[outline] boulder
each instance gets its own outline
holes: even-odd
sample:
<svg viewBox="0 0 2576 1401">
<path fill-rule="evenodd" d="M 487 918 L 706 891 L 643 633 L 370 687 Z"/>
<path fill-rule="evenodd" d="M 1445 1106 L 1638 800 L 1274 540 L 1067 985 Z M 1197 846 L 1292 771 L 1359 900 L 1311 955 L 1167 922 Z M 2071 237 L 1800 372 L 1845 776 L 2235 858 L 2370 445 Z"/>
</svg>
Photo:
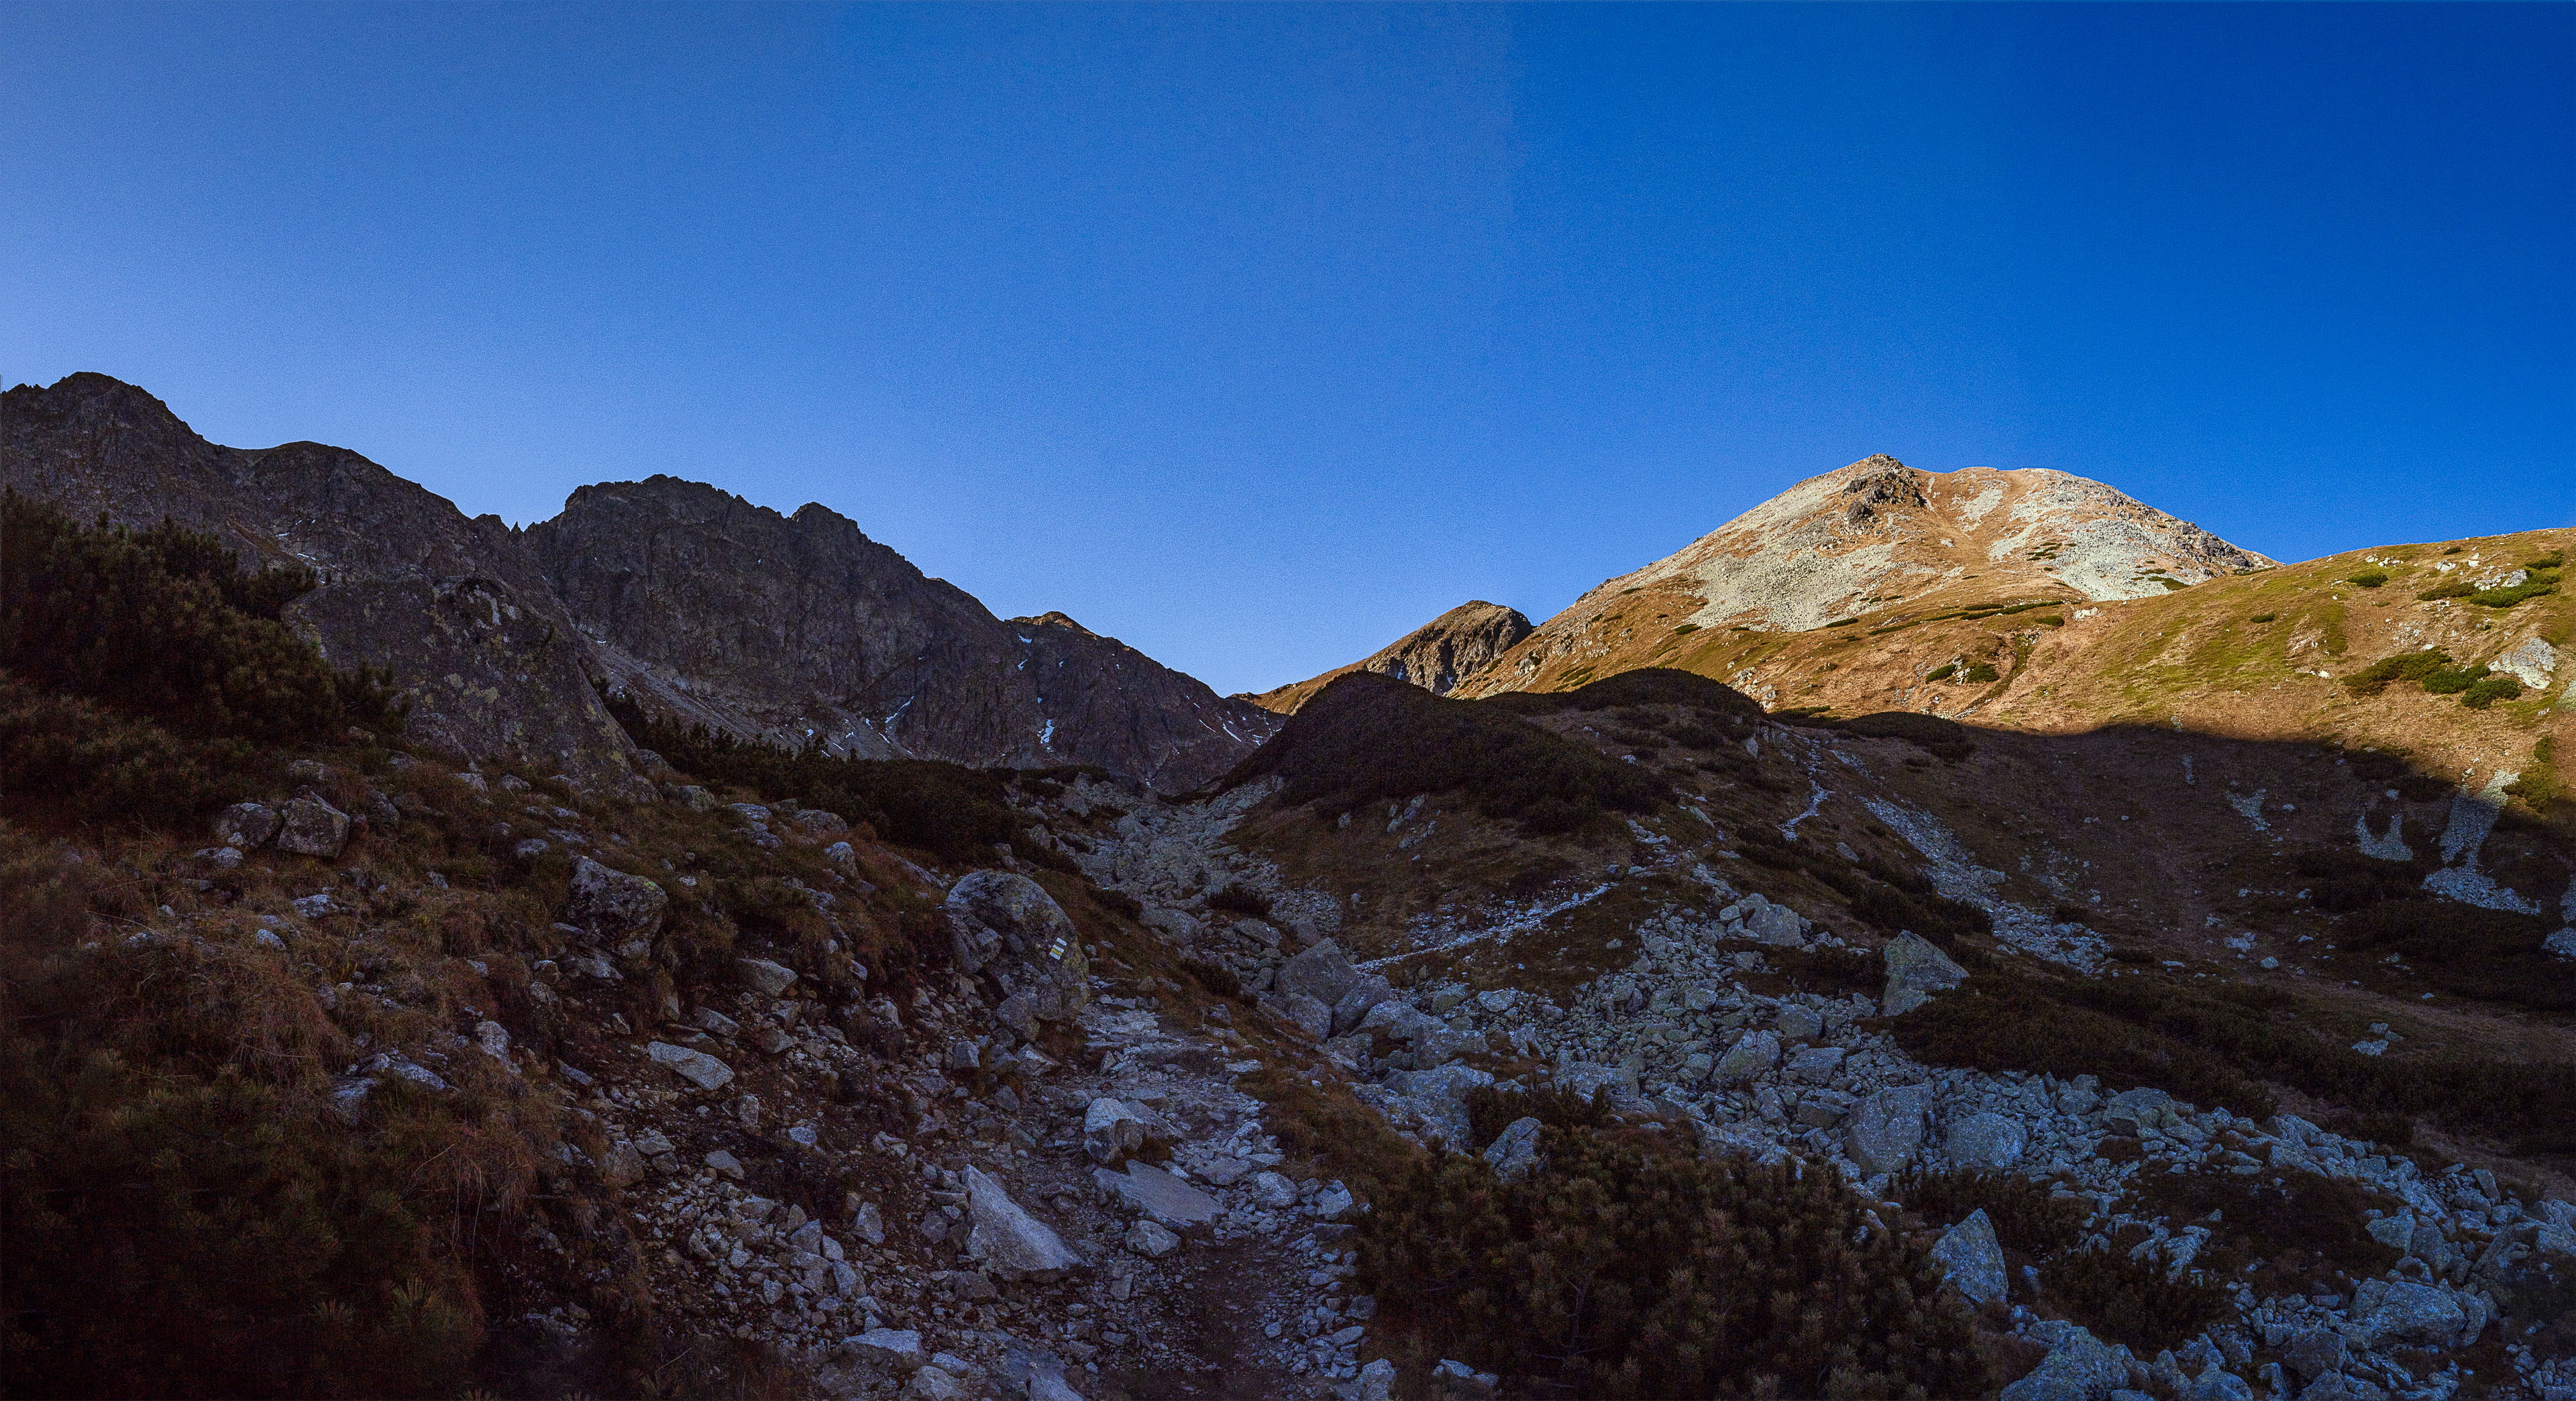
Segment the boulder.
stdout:
<svg viewBox="0 0 2576 1401">
<path fill-rule="evenodd" d="M 1131 1252 L 1151 1258 L 1160 1258 L 1181 1245 L 1181 1237 L 1168 1228 L 1149 1218 L 1141 1217 L 1133 1222 L 1122 1238 L 1122 1245 Z"/>
<path fill-rule="evenodd" d="M 940 910 L 959 972 L 987 977 L 1005 998 L 1028 992 L 1030 1015 L 1049 1022 L 1072 1018 L 1088 1000 L 1088 962 L 1075 925 L 1045 889 L 1029 878 L 1009 871 L 979 870 L 962 877 L 950 890 Z"/>
<path fill-rule="evenodd" d="M 1398 1372 L 1396 1365 L 1389 1359 L 1377 1358 L 1363 1366 L 1345 1395 L 1349 1401 L 1390 1401 Z"/>
<path fill-rule="evenodd" d="M 2374 1343 L 2438 1347 L 2464 1346 L 2475 1339 L 2488 1321 L 2488 1307 L 2479 1296 L 2411 1282 L 2376 1279 L 2363 1281 L 2356 1289 L 2353 1309 L 2355 1334 Z"/>
<path fill-rule="evenodd" d="M 920 1335 L 916 1330 L 879 1328 L 844 1339 L 840 1350 L 854 1361 L 899 1373 L 909 1373 L 921 1367 L 926 1360 Z"/>
<path fill-rule="evenodd" d="M 1742 929 L 1747 936 L 1765 944 L 1787 947 L 1803 946 L 1810 923 L 1793 910 L 1758 896 L 1749 896 L 1743 903 Z"/>
<path fill-rule="evenodd" d="M 2006 1291 L 2006 1263 L 1988 1215 L 1981 1207 L 1943 1234 L 1931 1252 L 1933 1260 L 1942 1266 L 1948 1280 L 1973 1302 L 1981 1304 L 2002 1298 Z"/>
<path fill-rule="evenodd" d="M 1885 1089 L 1862 1100 L 1850 1117 L 1846 1133 L 1846 1151 L 1867 1175 L 1895 1172 L 1909 1163 L 1921 1145 L 1932 1089 L 1928 1084 Z"/>
<path fill-rule="evenodd" d="M 904 1401 L 969 1401 L 977 1393 L 966 1381 L 938 1366 L 925 1364 L 914 1372 L 901 1393 Z"/>
<path fill-rule="evenodd" d="M 2027 1145 L 2027 1133 L 2020 1121 L 2002 1114 L 1987 1112 L 1968 1115 L 1950 1126 L 1944 1145 L 1947 1155 L 1956 1166 L 1979 1169 L 2003 1169 L 2019 1160 Z"/>
<path fill-rule="evenodd" d="M 1821 1085 L 1830 1083 L 1839 1071 L 1847 1053 L 1844 1048 L 1832 1046 L 1810 1046 L 1800 1048 L 1789 1057 L 1783 1073 L 1787 1079 L 1801 1083 Z"/>
<path fill-rule="evenodd" d="M 2378 1386 L 2342 1372 L 2334 1372 L 2318 1378 L 2299 1393 L 2298 1401 L 2385 1401 L 2387 1393 Z"/>
<path fill-rule="evenodd" d="M 703 1090 L 713 1091 L 722 1088 L 734 1078 L 734 1073 L 719 1059 L 700 1051 L 655 1040 L 645 1049 L 648 1058 L 667 1067 Z"/>
<path fill-rule="evenodd" d="M 1792 1003 L 1781 1006 L 1775 1020 L 1775 1028 L 1782 1041 L 1806 1040 L 1816 1036 L 1822 1031 L 1823 1023 L 1821 1015 L 1812 1008 Z"/>
<path fill-rule="evenodd" d="M 1333 1010 L 1328 1004 L 1311 995 L 1270 993 L 1261 996 L 1260 1005 L 1265 1012 L 1284 1024 L 1295 1027 L 1311 1038 L 1321 1040 L 1329 1035 L 1334 1019 Z"/>
<path fill-rule="evenodd" d="M 767 959 L 744 957 L 735 961 L 736 978 L 755 993 L 765 998 L 775 999 L 784 996 L 799 976 L 794 970 Z"/>
<path fill-rule="evenodd" d="M 1883 1015 L 1897 1016 L 1923 1005 L 1931 993 L 1955 988 L 1966 980 L 1966 971 L 1930 942 L 1906 930 L 1881 950 L 1887 976 L 1882 1003 Z"/>
<path fill-rule="evenodd" d="M 1507 1182 L 1524 1181 L 1535 1171 L 1538 1163 L 1538 1144 L 1543 1124 L 1536 1117 L 1524 1117 L 1509 1123 L 1482 1155 L 1495 1169 L 1500 1180 Z"/>
<path fill-rule="evenodd" d="M 2145 1129 L 2157 1126 L 2163 1122 L 2174 1102 L 2171 1096 L 2162 1091 L 2149 1088 L 2135 1088 L 2113 1096 L 2103 1111 L 2104 1122 L 2113 1132 L 2135 1137 Z"/>
<path fill-rule="evenodd" d="M 659 929 L 670 899 L 661 886 L 650 879 L 614 870 L 584 856 L 575 861 L 568 900 L 561 917 L 564 922 L 585 930 L 613 946 L 652 938 Z"/>
<path fill-rule="evenodd" d="M 1741 1037 L 1717 1063 L 1713 1073 L 1719 1083 L 1734 1083 L 1751 1080 L 1769 1071 L 1778 1062 L 1780 1054 L 1780 1038 L 1774 1031 L 1752 1031 Z"/>
<path fill-rule="evenodd" d="M 2304 1382 L 2339 1371 L 2347 1361 L 2347 1346 L 2344 1336 L 2333 1328 L 2311 1327 L 2292 1335 L 2282 1346 L 2282 1360 L 2294 1376 Z"/>
<path fill-rule="evenodd" d="M 1373 1008 L 1395 997 L 1391 984 L 1382 976 L 1370 974 L 1358 979 L 1332 1006 L 1333 1035 L 1345 1035 L 1355 1031 Z"/>
<path fill-rule="evenodd" d="M 217 813 L 213 826 L 217 839 L 225 846 L 244 851 L 257 849 L 270 841 L 277 833 L 281 825 L 280 815 L 274 810 L 259 803 L 245 802 L 232 805 Z"/>
<path fill-rule="evenodd" d="M 1085 1264 L 1052 1229 L 1020 1207 L 997 1181 L 971 1166 L 965 1172 L 971 1230 L 966 1243 L 967 1253 L 1006 1278 L 1057 1279 Z"/>
<path fill-rule="evenodd" d="M 1435 1064 L 1449 1060 L 1480 1044 L 1481 1039 L 1473 1034 L 1455 1030 L 1445 1023 L 1399 1000 L 1390 999 L 1377 1005 L 1362 1017 L 1357 1030 L 1364 1032 L 1381 1031 L 1410 1048 L 1418 1064 L 1427 1062 Z"/>
<path fill-rule="evenodd" d="M 1186 1231 L 1211 1224 L 1222 1211 L 1218 1203 L 1206 1193 L 1170 1173 L 1145 1163 L 1130 1161 L 1123 1172 L 1094 1169 L 1094 1184 L 1109 1198 L 1172 1230 Z"/>
<path fill-rule="evenodd" d="M 1141 1118 L 1122 1102 L 1113 1098 L 1101 1097 L 1092 1100 L 1085 1113 L 1083 1143 L 1086 1153 L 1096 1162 L 1104 1164 L 1121 1161 L 1143 1147 L 1146 1140 L 1146 1127 Z"/>
<path fill-rule="evenodd" d="M 1336 940 L 1327 939 L 1288 960 L 1278 971 L 1275 986 L 1282 995 L 1300 995 L 1312 997 L 1331 1010 L 1361 978 Z"/>
<path fill-rule="evenodd" d="M 2080 1326 L 2062 1323 L 2049 1330 L 2055 1336 L 2049 1353 L 2031 1373 L 2003 1388 L 1997 1401 L 2103 1401 L 2114 1389 L 2124 1385 L 2129 1374 L 2125 1353 L 2102 1342 Z M 2034 1326 L 2031 1336 L 2040 1337 L 2043 1329 Z"/>
<path fill-rule="evenodd" d="M 351 823 L 348 816 L 319 797 L 307 795 L 289 801 L 279 812 L 280 825 L 274 840 L 278 849 L 295 854 L 327 859 L 337 857 L 345 844 Z"/>
<path fill-rule="evenodd" d="M 1390 1073 L 1384 1080 L 1385 1087 L 1401 1098 L 1422 1120 L 1427 1135 L 1460 1151 L 1469 1151 L 1470 1123 L 1463 1100 L 1469 1090 L 1493 1083 L 1491 1074 L 1462 1064 L 1451 1063 L 1428 1070 Z"/>
<path fill-rule="evenodd" d="M 2529 688 L 2537 690 L 2547 688 L 2558 664 L 2558 654 L 2550 643 L 2538 636 L 2527 638 L 2490 660 L 2488 664 L 2495 672 L 2512 675 Z"/>
<path fill-rule="evenodd" d="M 2249 1383 L 2222 1367 L 2212 1366 L 2202 1372 L 2182 1394 L 2182 1401 L 2254 1401 L 2254 1391 Z"/>
</svg>

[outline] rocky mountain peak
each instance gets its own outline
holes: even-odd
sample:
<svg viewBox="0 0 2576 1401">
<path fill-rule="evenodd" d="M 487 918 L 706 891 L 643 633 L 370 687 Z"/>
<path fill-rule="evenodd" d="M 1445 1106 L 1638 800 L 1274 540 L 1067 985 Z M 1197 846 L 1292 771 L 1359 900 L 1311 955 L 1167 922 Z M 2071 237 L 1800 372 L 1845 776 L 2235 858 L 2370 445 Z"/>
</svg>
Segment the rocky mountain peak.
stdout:
<svg viewBox="0 0 2576 1401">
<path fill-rule="evenodd" d="M 1334 678 L 1355 671 L 1368 671 L 1408 681 L 1441 696 L 1450 693 L 1532 632 L 1530 620 L 1516 610 L 1479 599 L 1448 610 L 1428 623 L 1360 661 L 1310 679 L 1249 698 L 1253 703 L 1282 714 L 1292 714 Z"/>
</svg>

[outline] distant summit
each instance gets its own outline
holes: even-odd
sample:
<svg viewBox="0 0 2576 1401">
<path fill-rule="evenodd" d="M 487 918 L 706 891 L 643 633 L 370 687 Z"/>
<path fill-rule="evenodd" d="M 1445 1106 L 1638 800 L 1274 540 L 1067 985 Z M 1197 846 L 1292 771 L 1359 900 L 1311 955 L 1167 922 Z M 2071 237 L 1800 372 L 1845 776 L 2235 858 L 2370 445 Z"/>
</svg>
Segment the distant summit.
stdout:
<svg viewBox="0 0 2576 1401">
<path fill-rule="evenodd" d="M 1246 697 L 1251 703 L 1281 714 L 1293 714 L 1334 678 L 1356 671 L 1367 671 L 1410 682 L 1436 694 L 1447 695 L 1533 632 L 1532 623 L 1517 610 L 1483 601 L 1472 601 L 1444 612 L 1429 623 L 1366 658 L 1303 681 Z"/>
<path fill-rule="evenodd" d="M 1582 683 L 1563 674 L 1625 654 L 1630 644 L 1702 629 L 1800 633 L 1899 604 L 1931 607 L 1950 595 L 1966 600 L 2009 596 L 2098 602 L 2152 597 L 2220 576 L 2274 563 L 2096 481 L 2053 470 L 1970 468 L 1947 474 L 1918 471 L 1883 453 L 1798 483 L 1670 556 L 1602 583 L 1548 621 L 1501 662 L 1456 688 L 1466 696 Z"/>
</svg>

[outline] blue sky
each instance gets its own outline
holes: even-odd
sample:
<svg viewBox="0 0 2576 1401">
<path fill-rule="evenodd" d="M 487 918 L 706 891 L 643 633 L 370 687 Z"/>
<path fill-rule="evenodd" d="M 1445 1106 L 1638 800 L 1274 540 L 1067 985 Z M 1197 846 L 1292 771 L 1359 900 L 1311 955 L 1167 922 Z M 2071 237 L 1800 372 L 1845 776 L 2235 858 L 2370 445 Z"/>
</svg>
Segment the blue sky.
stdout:
<svg viewBox="0 0 2576 1401">
<path fill-rule="evenodd" d="M 13 383 L 96 369 L 145 385 L 216 442 L 345 444 L 477 512 L 541 519 L 577 484 L 670 471 L 787 511 L 817 499 L 1006 615 L 1060 608 L 1226 690 L 1267 687 L 1352 659 L 1470 596 L 1546 616 L 1589 585 L 1672 550 L 1796 479 L 1884 450 L 1922 468 L 2049 466 L 2096 477 L 2275 557 L 2571 523 L 2576 499 L 2576 6 L 883 7 L 127 6 L 11 6 L 0 29 L 0 376 Z"/>
</svg>

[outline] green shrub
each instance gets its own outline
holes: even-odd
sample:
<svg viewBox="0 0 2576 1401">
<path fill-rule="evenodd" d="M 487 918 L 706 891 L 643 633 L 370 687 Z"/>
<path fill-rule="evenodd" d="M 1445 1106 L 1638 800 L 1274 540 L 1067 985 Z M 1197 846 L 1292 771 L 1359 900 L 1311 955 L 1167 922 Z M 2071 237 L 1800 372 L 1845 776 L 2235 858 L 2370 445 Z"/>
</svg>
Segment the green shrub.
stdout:
<svg viewBox="0 0 2576 1401">
<path fill-rule="evenodd" d="M 1694 623 L 1686 623 L 1676 626 L 1672 631 L 1673 635 L 1682 635 L 1699 630 L 1701 625 Z"/>
<path fill-rule="evenodd" d="M 336 742 L 353 723 L 390 732 L 399 728 L 400 708 L 378 672 L 336 670 L 276 615 L 285 604 L 314 586 L 309 570 L 244 571 L 215 538 L 170 526 L 141 531 L 107 525 L 86 526 L 13 492 L 0 493 L 0 667 L 42 686 L 93 700 L 193 737 L 237 738 L 265 744 Z"/>
<path fill-rule="evenodd" d="M 2249 621 L 2258 624 L 2271 622 L 2276 620 L 2278 615 L 2274 613 L 2265 613 L 2250 616 Z"/>
<path fill-rule="evenodd" d="M 1420 1162 L 1384 1186 L 1359 1235 L 1361 1280 L 1378 1298 L 1383 1327 L 1425 1333 L 1439 1352 L 1506 1375 L 1513 1383 L 1599 1398 L 1708 1396 L 1943 1397 L 1982 1394 L 1995 1384 L 1973 1343 L 1969 1314 L 1919 1246 L 1868 1224 L 1864 1204 L 1833 1172 L 1764 1168 L 1736 1158 L 1702 1161 L 1602 1130 L 1548 1128 L 1540 1143 L 1549 1167 L 1526 1183 L 1502 1184 L 1483 1160 L 1458 1154 Z"/>
<path fill-rule="evenodd" d="M 1990 683 L 1999 679 L 1999 674 L 1996 668 L 1988 663 L 1979 662 L 1969 664 L 1962 668 L 1958 674 L 1958 679 L 1966 683 Z"/>
<path fill-rule="evenodd" d="M 2523 562 L 2522 567 L 2529 571 L 2557 570 L 2564 565 L 2564 550 L 2552 552 L 2544 556 Z"/>
<path fill-rule="evenodd" d="M 1859 621 L 1856 617 L 1847 617 L 1826 623 L 1824 627 L 1828 629 L 1849 626 Z"/>
<path fill-rule="evenodd" d="M 2044 991 L 1992 975 L 1971 978 L 1966 986 L 1894 1021 L 1896 1041 L 1908 1054 L 1932 1064 L 2051 1074 L 2064 1078 L 2093 1073 L 2111 1090 L 2145 1086 L 2163 1089 L 2195 1104 L 2222 1107 L 2258 1119 L 2274 1112 L 2272 1096 L 2237 1071 L 2227 1060 L 2185 1039 L 2103 1009 L 2075 1004 L 2080 988 Z"/>
<path fill-rule="evenodd" d="M 2376 589 L 2386 585 L 2390 576 L 2382 570 L 2368 569 L 2346 577 L 2343 581 L 2365 589 Z"/>
<path fill-rule="evenodd" d="M 2422 681 L 2448 667 L 2451 659 L 2444 649 L 2434 648 L 2388 657 L 2342 679 L 2342 684 L 2355 695 L 2369 696 L 2381 694 L 2393 682 L 2400 680 Z"/>
<path fill-rule="evenodd" d="M 2448 667 L 2431 672 L 2421 678 L 2421 686 L 2427 693 L 2439 695 L 2459 694 L 2466 691 L 2474 684 L 2488 675 L 2490 670 L 2485 664 L 2474 664 L 2465 668 Z"/>
<path fill-rule="evenodd" d="M 1946 680 L 1957 672 L 1959 668 L 1956 663 L 1946 663 L 1928 672 L 1925 680 L 1936 682 Z"/>
<path fill-rule="evenodd" d="M 1488 817 L 1517 821 L 1524 833 L 1561 833 L 1588 826 L 1609 813 L 1647 813 L 1670 797 L 1669 784 L 1639 766 L 1620 762 L 1519 718 L 1501 704 L 1440 698 L 1407 683 L 1365 671 L 1336 678 L 1223 781 L 1228 788 L 1271 774 L 1286 779 L 1278 800 L 1291 805 L 1311 803 L 1328 819 L 1376 800 L 1455 792 Z M 1630 691 L 1658 685 L 1629 672 L 1598 685 Z M 1696 687 L 1725 691 L 1705 678 L 1688 677 Z M 1634 703 L 1614 689 L 1605 699 L 1610 704 Z"/>
<path fill-rule="evenodd" d="M 2576 1008 L 2576 965 L 2547 954 L 2541 946 L 2551 926 L 2539 917 L 2428 898 L 2408 891 L 2410 898 L 2392 899 L 2360 908 L 2345 918 L 2346 941 L 2356 949 L 2398 954 L 2429 987 L 2467 997 L 2547 1009 Z"/>
<path fill-rule="evenodd" d="M 2559 579 L 2558 574 L 2547 572 L 2533 572 L 2526 581 L 2518 585 L 2478 591 L 2469 595 L 2470 602 L 2487 607 L 2501 609 L 2513 607 L 2526 600 L 2555 592 Z"/>
<path fill-rule="evenodd" d="M 2479 678 L 2466 688 L 2462 696 L 2462 705 L 2474 709 L 2486 709 L 2498 700 L 2510 700 L 2518 698 L 2523 692 L 2522 683 L 2514 676 L 2503 674 L 2490 674 Z"/>
<path fill-rule="evenodd" d="M 1484 1085 L 1470 1090 L 1464 1100 L 1472 1142 L 1489 1145 L 1508 1125 L 1526 1116 L 1540 1119 L 1545 1126 L 1567 1131 L 1608 1128 L 1614 1121 L 1606 1086 L 1588 1098 L 1549 1084 L 1530 1090 L 1506 1090 Z"/>
<path fill-rule="evenodd" d="M 2472 585 L 2460 580 L 2449 580 L 2417 593 L 2416 598 L 2420 601 L 2434 601 L 2443 599 L 2468 597 L 2477 592 Z"/>
</svg>

